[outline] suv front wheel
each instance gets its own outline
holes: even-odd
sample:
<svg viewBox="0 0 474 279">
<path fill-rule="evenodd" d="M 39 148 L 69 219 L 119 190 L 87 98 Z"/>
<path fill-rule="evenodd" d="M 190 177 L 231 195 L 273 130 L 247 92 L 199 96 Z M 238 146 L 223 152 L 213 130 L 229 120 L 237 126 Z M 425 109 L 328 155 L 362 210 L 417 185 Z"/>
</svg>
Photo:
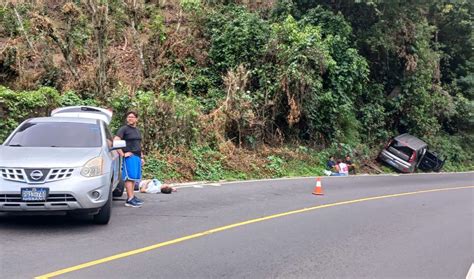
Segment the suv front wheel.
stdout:
<svg viewBox="0 0 474 279">
<path fill-rule="evenodd" d="M 93 222 L 97 224 L 104 225 L 108 224 L 111 216 L 112 206 L 112 192 L 109 192 L 109 197 L 105 205 L 100 208 L 99 213 L 93 216 Z"/>
</svg>

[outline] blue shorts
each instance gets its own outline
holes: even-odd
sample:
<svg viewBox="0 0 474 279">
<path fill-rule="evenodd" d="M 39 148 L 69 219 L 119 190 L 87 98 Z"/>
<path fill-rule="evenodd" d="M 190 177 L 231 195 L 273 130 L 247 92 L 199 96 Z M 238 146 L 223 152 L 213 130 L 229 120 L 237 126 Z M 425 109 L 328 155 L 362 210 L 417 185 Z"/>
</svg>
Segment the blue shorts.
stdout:
<svg viewBox="0 0 474 279">
<path fill-rule="evenodd" d="M 141 158 L 135 155 L 133 155 L 128 157 L 124 158 L 122 165 L 122 179 L 125 181 L 140 181 L 141 179 Z"/>
</svg>

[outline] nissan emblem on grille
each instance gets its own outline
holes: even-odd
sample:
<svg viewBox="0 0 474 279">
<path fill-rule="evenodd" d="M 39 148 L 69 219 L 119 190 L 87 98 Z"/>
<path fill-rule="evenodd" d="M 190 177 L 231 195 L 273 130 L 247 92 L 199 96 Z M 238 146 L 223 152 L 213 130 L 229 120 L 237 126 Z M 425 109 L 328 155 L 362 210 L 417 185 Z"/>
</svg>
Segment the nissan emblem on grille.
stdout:
<svg viewBox="0 0 474 279">
<path fill-rule="evenodd" d="M 40 180 L 43 176 L 43 172 L 39 170 L 35 170 L 30 173 L 31 180 L 32 179 L 36 181 Z"/>
</svg>

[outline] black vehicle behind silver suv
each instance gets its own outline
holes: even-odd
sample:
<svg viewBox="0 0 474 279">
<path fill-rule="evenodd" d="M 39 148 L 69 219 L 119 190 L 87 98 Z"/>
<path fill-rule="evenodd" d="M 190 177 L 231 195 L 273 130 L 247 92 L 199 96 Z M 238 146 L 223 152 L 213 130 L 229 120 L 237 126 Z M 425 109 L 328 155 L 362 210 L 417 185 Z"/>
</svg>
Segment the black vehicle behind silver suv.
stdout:
<svg viewBox="0 0 474 279">
<path fill-rule="evenodd" d="M 444 164 L 444 160 L 440 158 L 437 154 L 429 150 L 428 149 L 428 144 L 416 137 L 408 134 L 402 134 L 390 140 L 385 147 L 380 153 L 378 157 L 379 160 L 387 164 L 404 173 L 412 173 L 418 168 L 424 171 L 440 171 Z"/>
</svg>

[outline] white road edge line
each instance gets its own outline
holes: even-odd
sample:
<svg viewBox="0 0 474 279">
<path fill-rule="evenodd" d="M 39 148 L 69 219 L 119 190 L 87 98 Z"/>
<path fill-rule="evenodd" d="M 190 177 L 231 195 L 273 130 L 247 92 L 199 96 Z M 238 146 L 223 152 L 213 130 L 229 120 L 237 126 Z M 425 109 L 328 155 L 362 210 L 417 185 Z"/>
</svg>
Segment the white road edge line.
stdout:
<svg viewBox="0 0 474 279">
<path fill-rule="evenodd" d="M 209 186 L 218 186 L 214 184 L 218 184 L 221 186 L 228 184 L 234 184 L 238 183 L 240 184 L 247 183 L 262 182 L 275 181 L 286 180 L 309 179 L 314 179 L 318 177 L 321 177 L 333 179 L 338 179 L 364 177 L 369 177 L 376 176 L 374 177 L 387 176 L 406 176 L 429 175 L 457 174 L 474 174 L 474 171 L 466 171 L 462 172 L 450 172 L 428 173 L 399 174 L 397 173 L 389 174 L 361 175 L 354 175 L 345 177 L 325 176 L 324 175 L 318 176 L 294 177 L 288 177 L 268 179 L 243 180 L 227 181 L 219 181 L 215 182 L 209 181 L 199 181 L 183 183 L 172 183 L 168 185 L 172 186 L 178 188 L 178 189 L 183 188 L 195 188 L 194 186 L 198 185 Z"/>
<path fill-rule="evenodd" d="M 190 188 L 195 188 L 196 185 L 188 185 L 184 186 L 179 186 L 173 187 L 177 189 Z M 171 186 L 173 186 L 172 183 Z"/>
<path fill-rule="evenodd" d="M 335 179 L 339 179 L 363 177 L 367 177 L 396 176 L 401 176 L 399 177 L 408 176 L 431 175 L 457 174 L 474 174 L 474 171 L 467 171 L 463 172 L 441 172 L 437 173 L 433 172 L 431 173 L 397 173 L 377 174 L 371 175 L 373 174 L 367 174 L 351 175 L 343 177 L 331 176 L 327 176 L 323 175 L 317 176 L 293 177 L 288 177 L 268 179 L 242 180 L 244 181 L 218 181 L 222 184 L 243 183 L 261 182 L 272 181 L 285 180 L 308 179 L 314 179 L 318 177 L 325 178 Z"/>
<path fill-rule="evenodd" d="M 470 268 L 466 276 L 466 279 L 474 279 L 474 263 L 473 263 Z"/>
</svg>

